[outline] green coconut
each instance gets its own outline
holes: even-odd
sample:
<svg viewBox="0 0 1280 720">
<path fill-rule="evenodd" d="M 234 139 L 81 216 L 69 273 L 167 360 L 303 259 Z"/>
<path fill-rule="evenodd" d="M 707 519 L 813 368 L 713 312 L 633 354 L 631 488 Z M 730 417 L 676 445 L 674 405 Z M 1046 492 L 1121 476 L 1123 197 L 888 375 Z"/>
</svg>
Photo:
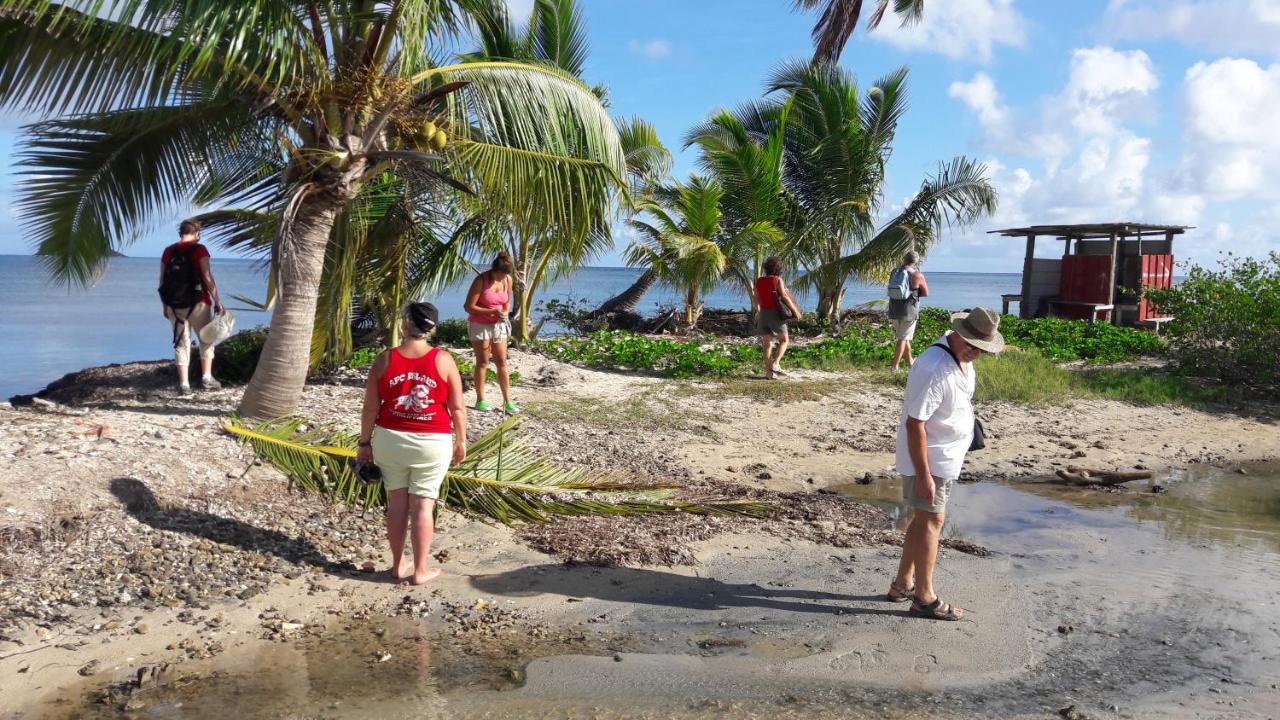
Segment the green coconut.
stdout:
<svg viewBox="0 0 1280 720">
<path fill-rule="evenodd" d="M 442 130 L 438 130 L 430 140 L 430 144 L 433 149 L 437 151 L 442 151 L 447 146 L 448 140 L 448 135 Z"/>
<path fill-rule="evenodd" d="M 430 145 L 434 136 L 437 134 L 438 130 L 436 126 L 433 122 L 427 121 L 418 131 L 417 136 L 418 140 L 424 145 Z"/>
</svg>

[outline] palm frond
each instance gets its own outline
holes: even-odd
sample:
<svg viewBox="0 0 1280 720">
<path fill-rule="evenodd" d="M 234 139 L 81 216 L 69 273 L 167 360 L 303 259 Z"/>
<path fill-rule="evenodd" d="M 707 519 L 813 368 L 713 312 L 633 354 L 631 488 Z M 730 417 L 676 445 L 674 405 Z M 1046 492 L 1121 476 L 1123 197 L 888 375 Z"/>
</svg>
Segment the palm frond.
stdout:
<svg viewBox="0 0 1280 720">
<path fill-rule="evenodd" d="M 589 45 L 584 18 L 575 0 L 536 0 L 529 29 L 530 43 L 535 57 L 551 64 L 575 76 L 580 76 L 586 63 Z"/>
<path fill-rule="evenodd" d="M 616 126 L 598 100 L 581 81 L 555 67 L 503 61 L 483 61 L 436 68 L 414 78 L 416 82 L 467 81 L 468 86 L 446 97 L 449 124 L 454 135 L 454 176 L 476 189 L 488 209 L 507 218 L 520 233 L 530 235 L 551 231 L 583 237 L 608 214 L 616 190 L 625 191 L 626 160 Z"/>
<path fill-rule="evenodd" d="M 652 512 L 718 515 L 760 516 L 769 513 L 769 507 L 752 501 L 687 502 L 671 498 L 677 487 L 669 484 L 629 482 L 595 470 L 561 468 L 523 445 L 518 435 L 519 416 L 513 416 L 486 434 L 470 446 L 467 460 L 447 472 L 439 501 L 454 510 L 482 515 L 509 525 L 521 522 L 550 522 L 555 516 L 592 514 L 629 515 Z M 355 435 L 328 428 L 307 428 L 303 420 L 296 419 L 253 425 L 232 417 L 223 428 L 248 443 L 257 455 L 283 472 L 292 484 L 306 491 L 324 493 L 338 502 L 367 509 L 385 503 L 385 496 L 380 485 L 363 485 L 351 472 L 345 461 L 355 456 Z"/>
<path fill-rule="evenodd" d="M 257 121 L 238 100 L 232 98 L 184 105 L 135 109 L 41 122 L 27 128 L 27 144 L 19 163 L 26 177 L 19 203 L 31 240 L 55 277 L 69 282 L 88 283 L 111 252 L 131 243 L 137 230 L 158 214 L 183 204 L 193 196 L 214 160 L 255 132 Z"/>
</svg>

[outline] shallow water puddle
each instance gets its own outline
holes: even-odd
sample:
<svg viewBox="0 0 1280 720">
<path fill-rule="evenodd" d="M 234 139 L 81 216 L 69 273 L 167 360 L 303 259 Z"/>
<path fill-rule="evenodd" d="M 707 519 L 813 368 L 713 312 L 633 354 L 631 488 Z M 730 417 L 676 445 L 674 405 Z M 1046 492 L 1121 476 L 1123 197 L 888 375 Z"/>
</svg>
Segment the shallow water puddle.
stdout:
<svg viewBox="0 0 1280 720">
<path fill-rule="evenodd" d="M 820 652 L 820 629 L 759 638 L 717 625 L 635 629 L 636 636 L 598 637 L 588 642 L 524 641 L 514 635 L 492 640 L 481 652 L 460 651 L 447 640 L 427 641 L 424 626 L 405 619 L 369 620 L 298 645 L 279 645 L 254 653 L 227 653 L 197 679 L 141 693 L 129 717 L 161 718 L 292 717 L 510 717 L 514 716 L 618 718 L 673 717 L 908 717 L 1037 716 L 1078 701 L 1097 710 L 1156 696 L 1182 701 L 1235 702 L 1234 696 L 1206 695 L 1210 686 L 1230 688 L 1231 693 L 1261 692 L 1252 709 L 1278 697 L 1265 687 L 1280 674 L 1280 630 L 1275 599 L 1280 586 L 1280 467 L 1249 467 L 1246 474 L 1198 469 L 1160 480 L 1168 492 L 1154 494 L 1140 482 L 1131 491 L 1107 492 L 1042 483 L 960 485 L 954 492 L 946 532 L 986 546 L 1012 562 L 1019 589 L 1033 609 L 1043 608 L 1032 631 L 1043 653 L 1036 667 L 1016 680 L 966 690 L 922 692 L 862 687 L 856 683 L 794 685 L 789 679 L 773 689 L 708 687 L 703 699 L 652 697 L 653 705 L 607 695 L 558 699 L 507 692 L 523 685 L 527 663 L 536 658 L 626 655 L 644 677 L 645 661 L 682 663 L 681 657 L 697 656 L 769 663 Z M 838 488 L 842 493 L 880 504 L 901 522 L 897 482 Z M 99 705 L 75 715 L 115 716 L 116 710 Z M 944 593 L 950 571 L 945 557 L 939 567 L 939 585 Z M 1001 622 L 976 608 L 978 622 Z M 653 641 L 659 629 L 667 642 Z"/>
<path fill-rule="evenodd" d="M 1068 486 L 1050 482 L 996 483 L 958 483 L 948 510 L 946 536 L 967 539 L 1012 554 L 1036 553 L 1063 549 L 1062 534 L 1096 530 L 1109 541 L 1129 542 L 1137 551 L 1179 543 L 1204 549 L 1229 548 L 1228 562 L 1245 567 L 1255 564 L 1273 567 L 1280 550 L 1280 466 L 1260 465 L 1233 472 L 1207 467 L 1183 471 L 1151 481 L 1135 481 L 1113 491 Z M 903 527 L 908 519 L 900 502 L 900 483 L 882 482 L 870 485 L 848 484 L 837 488 L 841 494 L 874 503 L 887 511 L 897 526 Z M 1165 489 L 1154 493 L 1153 484 Z"/>
</svg>

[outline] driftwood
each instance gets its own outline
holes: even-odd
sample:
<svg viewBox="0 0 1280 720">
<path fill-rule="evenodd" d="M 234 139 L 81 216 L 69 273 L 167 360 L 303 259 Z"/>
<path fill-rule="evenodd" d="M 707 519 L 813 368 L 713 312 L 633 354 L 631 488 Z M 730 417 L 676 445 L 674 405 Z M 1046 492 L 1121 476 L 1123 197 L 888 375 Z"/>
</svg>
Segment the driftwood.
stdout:
<svg viewBox="0 0 1280 720">
<path fill-rule="evenodd" d="M 1057 477 L 1069 484 L 1086 486 L 1093 485 L 1112 486 L 1135 480 L 1148 480 L 1154 477 L 1154 473 L 1150 471 L 1109 471 L 1083 468 L 1076 466 L 1068 466 L 1065 470 L 1060 469 L 1055 472 Z"/>
</svg>

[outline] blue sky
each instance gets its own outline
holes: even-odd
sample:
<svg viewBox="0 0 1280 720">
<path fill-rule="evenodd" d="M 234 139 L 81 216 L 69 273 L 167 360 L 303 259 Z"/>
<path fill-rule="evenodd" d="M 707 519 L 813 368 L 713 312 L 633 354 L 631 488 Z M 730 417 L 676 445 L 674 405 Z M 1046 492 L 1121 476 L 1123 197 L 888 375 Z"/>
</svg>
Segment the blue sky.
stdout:
<svg viewBox="0 0 1280 720">
<path fill-rule="evenodd" d="M 1174 249 L 1179 258 L 1210 264 L 1223 249 L 1253 255 L 1280 248 L 1280 135 L 1270 126 L 1280 110 L 1280 0 L 932 0 L 923 25 L 903 31 L 890 22 L 871 34 L 858 31 L 842 61 L 866 83 L 901 65 L 910 66 L 911 108 L 900 126 L 885 199 L 888 207 L 906 200 L 938 162 L 964 153 L 987 162 L 1002 199 L 998 215 L 969 230 L 949 232 L 925 265 L 940 271 L 1019 271 L 1020 244 L 985 235 L 985 230 L 1019 224 L 1124 220 L 1196 225 Z M 809 55 L 812 16 L 792 13 L 790 0 L 582 0 L 593 44 L 586 79 L 610 85 L 613 113 L 641 115 L 656 125 L 664 141 L 677 151 L 687 130 L 714 109 L 758 96 L 768 75 L 780 61 Z M 11 166 L 0 172 L 0 253 L 30 252 L 13 208 L 18 180 Z M 175 218 L 157 218 L 157 228 L 125 251 L 132 255 L 155 256 L 171 239 Z M 0 150 L 15 158 L 16 118 L 0 118 Z M 693 170 L 692 153 L 678 152 L 677 178 Z M 508 0 L 517 14 L 526 14 L 533 0 Z M 620 264 L 614 253 L 598 264 Z"/>
</svg>

